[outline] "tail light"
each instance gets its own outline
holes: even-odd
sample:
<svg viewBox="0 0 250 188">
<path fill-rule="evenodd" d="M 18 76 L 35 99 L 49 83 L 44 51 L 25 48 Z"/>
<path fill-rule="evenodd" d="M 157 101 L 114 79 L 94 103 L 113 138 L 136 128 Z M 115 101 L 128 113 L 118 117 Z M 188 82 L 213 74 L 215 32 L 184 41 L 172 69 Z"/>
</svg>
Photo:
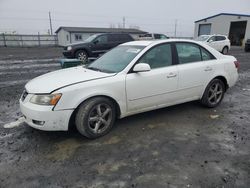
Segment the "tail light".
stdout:
<svg viewBox="0 0 250 188">
<path fill-rule="evenodd" d="M 238 61 L 234 61 L 235 67 L 237 69 L 239 69 L 240 65 L 240 62 Z"/>
</svg>

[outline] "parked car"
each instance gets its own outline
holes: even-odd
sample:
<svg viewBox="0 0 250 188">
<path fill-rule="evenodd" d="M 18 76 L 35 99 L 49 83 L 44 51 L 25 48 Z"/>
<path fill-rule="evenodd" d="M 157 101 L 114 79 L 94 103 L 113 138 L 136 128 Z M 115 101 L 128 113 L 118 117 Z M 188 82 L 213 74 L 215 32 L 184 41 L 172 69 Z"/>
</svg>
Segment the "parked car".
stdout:
<svg viewBox="0 0 250 188">
<path fill-rule="evenodd" d="M 83 61 L 87 61 L 88 58 L 97 58 L 111 49 L 123 43 L 124 43 L 135 40 L 128 34 L 124 33 L 107 33 L 105 34 L 98 34 L 90 36 L 90 37 L 83 42 L 81 43 L 70 44 L 70 45 L 65 47 L 63 53 L 63 55 L 67 58 L 77 58 Z"/>
<path fill-rule="evenodd" d="M 167 36 L 163 34 L 151 33 L 146 33 L 148 34 L 141 35 L 139 38 L 139 40 L 156 40 L 165 39 L 169 39 L 169 37 L 167 37 Z"/>
<path fill-rule="evenodd" d="M 207 44 L 215 49 L 220 52 L 224 54 L 227 54 L 230 49 L 231 46 L 230 41 L 227 36 L 221 35 L 202 35 L 200 36 L 195 40 L 200 41 L 207 43 Z"/>
<path fill-rule="evenodd" d="M 238 78 L 238 70 L 239 64 L 235 57 L 222 54 L 207 45 L 203 43 L 187 40 L 167 39 L 169 40 L 147 41 L 136 41 L 127 43 L 120 45 L 102 56 L 98 59 L 85 67 L 81 66 L 55 71 L 38 77 L 28 82 L 25 86 L 25 90 L 20 99 L 20 108 L 25 117 L 25 121 L 32 127 L 42 130 L 53 131 L 66 131 L 73 122 L 78 131 L 83 135 L 89 138 L 96 138 L 104 135 L 110 131 L 114 124 L 116 118 L 123 118 L 127 116 L 194 100 L 200 100 L 202 104 L 210 108 L 215 107 L 220 104 L 227 89 L 235 84 Z"/>
<path fill-rule="evenodd" d="M 248 39 L 245 44 L 245 50 L 246 52 L 250 51 L 250 39 Z"/>
</svg>

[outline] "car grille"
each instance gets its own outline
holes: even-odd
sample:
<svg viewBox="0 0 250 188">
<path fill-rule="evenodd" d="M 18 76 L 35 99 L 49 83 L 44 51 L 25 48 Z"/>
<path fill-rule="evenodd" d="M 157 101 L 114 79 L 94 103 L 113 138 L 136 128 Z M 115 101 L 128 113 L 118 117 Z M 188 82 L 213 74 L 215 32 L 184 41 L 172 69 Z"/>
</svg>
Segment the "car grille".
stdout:
<svg viewBox="0 0 250 188">
<path fill-rule="evenodd" d="M 24 90 L 21 97 L 21 100 L 24 101 L 28 94 L 29 93 L 25 90 Z"/>
</svg>

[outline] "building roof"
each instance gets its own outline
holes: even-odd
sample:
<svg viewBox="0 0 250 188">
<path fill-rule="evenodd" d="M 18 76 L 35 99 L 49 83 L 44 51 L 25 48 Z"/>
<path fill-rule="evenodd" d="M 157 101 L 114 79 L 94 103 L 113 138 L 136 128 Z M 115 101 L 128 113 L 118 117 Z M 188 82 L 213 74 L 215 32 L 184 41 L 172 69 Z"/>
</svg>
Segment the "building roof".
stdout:
<svg viewBox="0 0 250 188">
<path fill-rule="evenodd" d="M 246 17 L 250 17 L 250 15 L 243 14 L 239 14 L 227 13 L 221 13 L 208 17 L 195 21 L 195 23 L 209 19 L 223 15 L 228 16 L 237 16 Z"/>
<path fill-rule="evenodd" d="M 62 27 L 64 26 L 60 27 L 54 32 L 57 33 L 62 29 L 63 29 L 69 32 L 73 32 L 90 33 L 122 33 L 139 34 L 143 34 L 147 33 L 147 32 L 136 29 L 119 28 L 100 28 L 84 27 Z"/>
</svg>

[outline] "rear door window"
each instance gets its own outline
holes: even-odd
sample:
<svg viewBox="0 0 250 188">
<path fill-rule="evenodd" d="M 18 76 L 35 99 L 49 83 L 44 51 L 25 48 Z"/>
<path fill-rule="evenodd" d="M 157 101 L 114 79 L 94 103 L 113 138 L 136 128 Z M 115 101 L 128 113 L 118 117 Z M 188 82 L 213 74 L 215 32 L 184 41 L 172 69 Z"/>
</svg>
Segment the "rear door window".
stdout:
<svg viewBox="0 0 250 188">
<path fill-rule="evenodd" d="M 201 51 L 199 46 L 191 43 L 176 43 L 176 47 L 179 61 L 179 64 L 182 64 L 196 62 L 202 61 Z"/>
<path fill-rule="evenodd" d="M 127 34 L 122 34 L 121 36 L 121 40 L 124 41 L 131 41 L 131 36 L 130 36 Z"/>
<path fill-rule="evenodd" d="M 108 37 L 108 42 L 115 42 L 119 41 L 119 36 L 118 36 L 115 34 L 109 34 Z"/>
<path fill-rule="evenodd" d="M 202 60 L 205 61 L 215 59 L 208 51 L 202 48 L 201 49 Z"/>
<path fill-rule="evenodd" d="M 222 36 L 216 36 L 216 41 L 221 41 L 226 40 L 226 37 Z"/>
</svg>

